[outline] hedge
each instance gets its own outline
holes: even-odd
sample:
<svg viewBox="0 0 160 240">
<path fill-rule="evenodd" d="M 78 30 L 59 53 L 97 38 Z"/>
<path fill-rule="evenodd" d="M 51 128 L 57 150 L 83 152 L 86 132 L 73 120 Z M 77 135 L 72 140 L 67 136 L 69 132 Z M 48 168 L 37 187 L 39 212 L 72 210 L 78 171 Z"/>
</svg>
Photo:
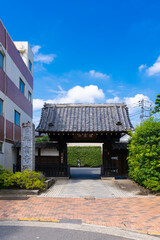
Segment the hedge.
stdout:
<svg viewBox="0 0 160 240">
<path fill-rule="evenodd" d="M 129 177 L 144 187 L 153 191 L 159 191 L 160 189 L 160 121 L 151 117 L 144 122 L 139 125 L 141 126 L 136 126 L 135 131 L 135 132 L 131 134 L 132 138 L 128 148 L 129 150 L 128 162 L 129 168 Z"/>
<path fill-rule="evenodd" d="M 71 167 L 77 167 L 77 160 L 80 159 L 81 163 L 81 167 L 100 167 L 102 164 L 101 151 L 101 147 L 97 146 L 92 147 L 83 147 L 75 146 L 73 147 L 69 147 L 67 148 L 68 152 L 68 160 L 67 160 Z"/>
</svg>

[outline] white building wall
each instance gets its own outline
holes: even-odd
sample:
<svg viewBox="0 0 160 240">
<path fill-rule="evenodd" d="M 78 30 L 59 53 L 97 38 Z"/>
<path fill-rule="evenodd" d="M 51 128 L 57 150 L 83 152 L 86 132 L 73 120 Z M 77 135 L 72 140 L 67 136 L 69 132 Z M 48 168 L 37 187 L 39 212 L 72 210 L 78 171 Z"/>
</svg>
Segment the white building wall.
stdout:
<svg viewBox="0 0 160 240">
<path fill-rule="evenodd" d="M 28 42 L 26 41 L 14 41 L 14 43 L 18 51 L 19 51 L 22 58 L 29 70 L 29 60 L 30 60 L 32 64 L 32 68 L 31 72 L 33 75 L 33 53 L 31 48 Z"/>
<path fill-rule="evenodd" d="M 5 114 L 5 118 L 9 121 L 13 123 L 14 123 L 14 110 L 15 110 L 20 113 L 20 124 L 21 126 L 23 122 L 32 122 L 32 118 L 28 115 L 20 108 L 9 98 L 0 91 L 0 97 L 4 102 L 3 110 Z"/>
<path fill-rule="evenodd" d="M 25 91 L 24 95 L 28 100 L 28 92 L 29 90 L 32 95 L 33 91 L 31 87 L 25 78 L 12 59 L 2 45 L 0 43 L 0 49 L 4 54 L 5 55 L 4 60 L 4 69 L 3 69 L 6 74 L 19 90 L 19 82 L 20 78 L 21 78 L 25 85 Z M 32 118 L 27 114 L 20 108 L 9 98 L 1 91 L 0 92 L 0 97 L 3 101 L 3 112 L 4 122 L 7 120 L 13 123 L 14 123 L 14 116 L 15 110 L 20 113 L 20 126 L 22 126 L 22 123 L 31 122 L 32 122 Z M 0 152 L 0 165 L 2 165 L 6 168 L 13 169 L 13 164 L 15 163 L 16 159 L 16 150 L 12 148 L 12 144 L 4 141 L 3 144 L 3 150 L 1 154 Z M 28 43 L 29 42 L 16 42 L 17 48 L 21 48 L 21 46 L 23 46 L 25 50 L 22 56 L 22 58 L 28 68 L 29 68 L 29 60 L 31 61 L 32 65 L 32 69 L 31 73 L 33 76 L 33 53 Z M 6 124 L 4 124 L 4 140 L 6 137 Z M 13 128 L 13 132 L 14 134 L 14 130 Z"/>
<path fill-rule="evenodd" d="M 33 93 L 33 91 L 31 87 L 24 77 L 21 72 L 13 61 L 11 57 L 10 57 L 8 53 L 7 52 L 5 56 L 6 60 L 6 67 L 4 68 L 4 72 L 5 71 L 7 75 L 10 79 L 17 87 L 19 90 L 19 82 L 20 78 L 21 78 L 25 85 L 25 90 L 24 94 L 27 99 L 28 99 L 28 91 L 30 91 L 32 95 Z"/>
</svg>

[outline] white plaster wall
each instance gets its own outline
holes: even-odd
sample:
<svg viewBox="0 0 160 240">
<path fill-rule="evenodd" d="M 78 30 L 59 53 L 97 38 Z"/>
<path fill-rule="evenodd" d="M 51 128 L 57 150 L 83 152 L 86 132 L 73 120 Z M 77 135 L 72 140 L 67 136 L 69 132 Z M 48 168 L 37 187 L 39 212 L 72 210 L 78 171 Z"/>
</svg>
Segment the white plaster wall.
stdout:
<svg viewBox="0 0 160 240">
<path fill-rule="evenodd" d="M 41 156 L 59 156 L 59 151 L 56 149 L 41 149 Z"/>
<path fill-rule="evenodd" d="M 59 156 L 59 151 L 55 149 L 41 149 L 41 156 Z M 38 156 L 38 149 L 35 149 L 35 156 Z M 20 148 L 19 153 L 21 156 L 21 150 Z"/>
<path fill-rule="evenodd" d="M 59 156 L 59 151 L 55 149 L 41 149 L 41 156 Z M 35 156 L 38 156 L 38 149 L 35 149 Z M 19 152 L 20 156 L 21 154 L 21 149 Z"/>
<path fill-rule="evenodd" d="M 30 91 L 32 95 L 33 93 L 33 91 L 29 84 L 26 80 L 25 78 L 20 71 L 9 55 L 7 52 L 5 56 L 6 60 L 6 68 L 4 68 L 4 70 L 10 79 L 17 87 L 19 90 L 19 82 L 20 78 L 21 78 L 25 85 L 25 90 L 24 94 L 27 99 L 28 99 L 28 91 Z"/>
</svg>

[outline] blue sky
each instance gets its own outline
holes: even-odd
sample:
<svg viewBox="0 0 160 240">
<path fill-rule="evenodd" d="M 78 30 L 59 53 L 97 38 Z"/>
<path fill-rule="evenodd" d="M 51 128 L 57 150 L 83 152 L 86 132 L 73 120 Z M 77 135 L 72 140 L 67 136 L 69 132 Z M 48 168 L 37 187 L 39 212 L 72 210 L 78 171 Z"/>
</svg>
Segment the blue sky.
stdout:
<svg viewBox="0 0 160 240">
<path fill-rule="evenodd" d="M 34 71 L 34 123 L 38 123 L 41 108 L 45 102 L 95 102 L 126 102 L 130 110 L 132 120 L 134 124 L 139 120 L 139 115 L 140 109 L 137 105 L 138 101 L 143 98 L 154 102 L 156 95 L 160 93 L 160 1 L 156 0 L 152 1 L 148 0 L 95 0 L 67 1 L 61 0 L 57 1 L 32 1 L 28 0 L 25 4 L 23 1 L 9 1 L 1 3 L 1 19 L 14 41 L 28 41 L 33 48 L 35 54 Z"/>
</svg>

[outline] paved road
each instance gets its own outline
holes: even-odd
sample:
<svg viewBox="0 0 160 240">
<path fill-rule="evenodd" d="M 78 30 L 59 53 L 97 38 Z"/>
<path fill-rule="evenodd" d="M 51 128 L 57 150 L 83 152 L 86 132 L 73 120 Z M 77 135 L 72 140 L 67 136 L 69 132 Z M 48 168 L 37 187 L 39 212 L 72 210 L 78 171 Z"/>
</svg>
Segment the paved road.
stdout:
<svg viewBox="0 0 160 240">
<path fill-rule="evenodd" d="M 146 194 L 145 192 L 142 192 L 142 188 L 138 187 L 137 184 L 136 184 L 131 181 L 126 179 L 116 180 L 101 180 L 100 177 L 100 168 L 71 168 L 71 179 L 67 180 L 61 179 L 62 180 L 57 180 L 55 184 L 47 191 L 41 194 L 40 197 L 46 197 L 79 198 L 83 198 L 87 197 L 96 198 L 108 198 L 131 197 L 135 197 L 142 196 Z"/>
<path fill-rule="evenodd" d="M 16 239 L 25 240 L 32 240 L 36 239 L 43 240 L 82 240 L 86 240 L 90 239 L 95 240 L 127 240 L 127 238 L 125 238 L 109 235 L 91 232 L 87 232 L 74 230 L 71 230 L 51 228 L 31 227 L 3 226 L 2 226 L 0 228 L 0 239 L 3 240 L 18 240 Z"/>
<path fill-rule="evenodd" d="M 29 222 L 21 221 L 23 222 L 15 221 L 10 221 L 6 222 L 0 222 L 0 240 L 18 240 L 16 239 L 24 240 L 38 240 L 36 239 L 43 240 L 82 240 L 80 239 L 86 240 L 90 239 L 95 240 L 127 240 L 131 239 L 138 240 L 154 240 L 158 239 L 158 238 L 144 234 L 138 233 L 131 231 L 126 231 L 121 229 L 100 227 L 96 226 L 72 224 L 65 224 L 46 222 L 39 222 L 27 221 Z"/>
</svg>

